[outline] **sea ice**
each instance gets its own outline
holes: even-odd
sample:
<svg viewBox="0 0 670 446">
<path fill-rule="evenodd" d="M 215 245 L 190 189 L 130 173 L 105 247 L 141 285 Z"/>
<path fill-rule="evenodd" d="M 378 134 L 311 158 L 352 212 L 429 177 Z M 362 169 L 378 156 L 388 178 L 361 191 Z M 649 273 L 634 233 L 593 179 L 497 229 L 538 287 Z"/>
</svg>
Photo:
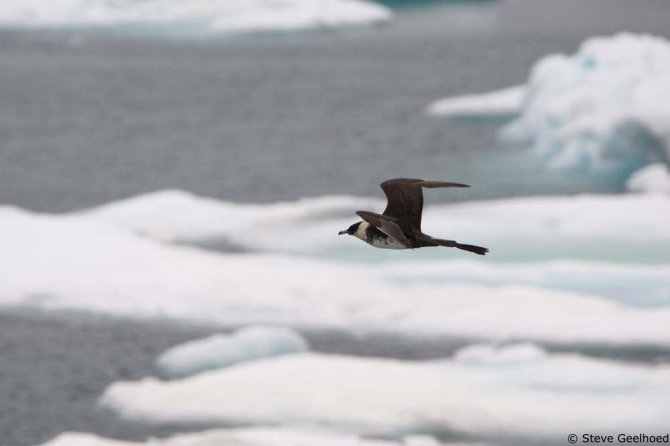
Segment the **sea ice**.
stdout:
<svg viewBox="0 0 670 446">
<path fill-rule="evenodd" d="M 302 352 L 309 350 L 308 342 L 297 332 L 288 328 L 265 326 L 251 326 L 236 331 L 228 335 L 218 334 L 207 338 L 192 341 L 172 347 L 160 355 L 155 362 L 157 366 L 165 376 L 174 377 L 183 377 L 210 370 L 226 367 L 237 363 L 286 354 Z"/>
<path fill-rule="evenodd" d="M 520 113 L 526 93 L 525 86 L 517 86 L 481 94 L 453 97 L 451 97 L 439 100 L 429 105 L 426 112 L 431 115 L 456 119 L 472 119 L 476 118 L 491 119 L 512 118 L 516 116 Z"/>
<path fill-rule="evenodd" d="M 584 195 L 574 196 L 530 197 L 429 206 L 425 207 L 423 227 L 428 234 L 485 246 L 491 249 L 490 259 L 508 261 L 536 261 L 563 258 L 633 262 L 670 262 L 670 226 L 661 216 L 670 214 L 670 198 L 661 196 L 618 195 Z M 371 249 L 358 241 L 334 235 L 358 219 L 353 213 L 357 208 L 382 212 L 385 200 L 348 197 L 323 197 L 265 205 L 240 204 L 199 197 L 180 191 L 161 191 L 111 203 L 101 207 L 73 214 L 130 229 L 153 238 L 216 247 L 221 245 L 254 251 L 296 253 L 359 261 L 367 259 L 376 262 L 389 259 L 446 258 L 462 257 L 464 253 L 445 249 L 427 249 L 402 253 Z M 296 235 L 295 226 L 300 226 L 300 235 Z"/>
<path fill-rule="evenodd" d="M 636 192 L 663 193 L 666 194 L 670 194 L 670 171 L 667 164 L 661 163 L 655 163 L 633 173 L 626 183 L 626 188 L 631 191 Z"/>
<path fill-rule="evenodd" d="M 257 427 L 253 428 L 223 429 L 215 429 L 202 432 L 177 435 L 166 439 L 150 439 L 146 442 L 129 442 L 114 440 L 97 436 L 93 434 L 70 432 L 61 434 L 41 446 L 422 446 L 418 443 L 412 443 L 412 437 L 406 440 L 392 441 L 365 439 L 355 435 L 316 430 L 281 428 L 266 428 Z M 432 439 L 433 443 L 423 443 L 427 446 L 441 446 L 437 441 Z M 479 446 L 473 444 L 469 446 Z"/>
<path fill-rule="evenodd" d="M 145 30 L 155 29 L 164 32 L 227 33 L 261 31 L 281 31 L 338 27 L 382 22 L 391 19 L 391 12 L 384 6 L 363 0 L 237 0 L 232 2 L 227 0 L 190 0 L 186 2 L 175 0 L 145 0 L 141 1 L 127 0 L 108 1 L 100 0 L 6 0 L 0 4 L 0 27 L 83 27 L 87 28 L 140 27 Z"/>
<path fill-rule="evenodd" d="M 247 324 L 277 324 L 300 328 L 325 329 L 500 340 L 513 339 L 574 345 L 599 344 L 619 346 L 652 345 L 667 348 L 670 344 L 670 307 L 662 301 L 667 294 L 666 265 L 639 265 L 629 268 L 584 262 L 568 262 L 562 265 L 499 266 L 510 275 L 505 278 L 492 264 L 455 265 L 453 281 L 439 278 L 442 262 L 416 263 L 394 277 L 392 261 L 376 264 L 347 264 L 311 257 L 271 253 L 242 254 L 220 253 L 162 242 L 139 235 L 127 227 L 81 214 L 60 216 L 37 214 L 5 206 L 0 210 L 0 271 L 0 305 L 56 310 L 83 311 L 138 318 L 162 318 L 236 326 Z M 604 251 L 616 243 L 623 255 L 638 249 L 662 252 L 667 260 L 670 228 L 660 216 L 668 214 L 669 197 L 660 195 L 630 195 L 609 197 L 547 198 L 505 200 L 440 207 L 426 215 L 426 226 L 451 224 L 450 230 L 495 239 L 502 259 L 506 250 L 551 250 L 554 245 L 558 257 L 569 251 L 564 245 L 596 250 L 600 239 Z M 637 308 L 614 301 L 630 299 L 637 283 L 643 296 L 633 304 L 650 308 Z M 619 283 L 631 280 L 628 291 L 608 293 L 607 280 Z M 583 286 L 575 291 L 548 289 L 560 287 L 561 276 Z M 440 222 L 439 214 L 459 207 L 450 222 Z M 338 240 L 336 231 L 344 226 L 319 236 Z M 293 230 L 293 242 L 303 243 Z"/>
<path fill-rule="evenodd" d="M 510 346 L 512 353 L 494 348 L 487 353 L 480 351 L 475 362 L 462 353 L 454 359 L 425 362 L 409 362 L 387 359 L 333 356 L 310 353 L 286 356 L 249 363 L 180 380 L 164 382 L 149 378 L 136 382 L 121 382 L 111 385 L 99 400 L 100 405 L 132 420 L 157 423 L 205 421 L 215 423 L 295 424 L 304 426 L 340 428 L 363 434 L 404 434 L 414 432 L 471 435 L 476 438 L 501 440 L 506 437 L 545 440 L 562 440 L 567 432 L 664 432 L 667 428 L 667 396 L 670 389 L 670 368 L 666 365 L 641 365 L 594 359 L 568 354 L 544 354 L 536 348 Z"/>
<path fill-rule="evenodd" d="M 382 280 L 405 286 L 428 284 L 482 284 L 495 286 L 521 284 L 544 288 L 573 291 L 606 297 L 632 306 L 649 307 L 670 305 L 670 265 L 653 265 L 623 264 L 566 260 L 529 263 L 496 263 L 473 260 L 425 260 L 390 262 L 384 265 L 370 267 L 370 273 L 380 276 Z"/>
<path fill-rule="evenodd" d="M 587 39 L 581 46 L 577 53 L 571 56 L 559 54 L 546 56 L 536 63 L 525 86 L 465 98 L 453 98 L 440 101 L 431 108 L 435 111 L 442 109 L 450 116 L 467 115 L 474 111 L 475 116 L 498 113 L 501 108 L 512 114 L 515 105 L 520 105 L 520 117 L 503 128 L 500 139 L 513 146 L 529 146 L 549 168 L 568 169 L 585 172 L 605 172 L 621 184 L 633 172 L 648 164 L 668 161 L 670 154 L 670 103 L 657 99 L 670 96 L 670 42 L 664 38 L 647 35 L 621 34 L 613 37 Z"/>
</svg>

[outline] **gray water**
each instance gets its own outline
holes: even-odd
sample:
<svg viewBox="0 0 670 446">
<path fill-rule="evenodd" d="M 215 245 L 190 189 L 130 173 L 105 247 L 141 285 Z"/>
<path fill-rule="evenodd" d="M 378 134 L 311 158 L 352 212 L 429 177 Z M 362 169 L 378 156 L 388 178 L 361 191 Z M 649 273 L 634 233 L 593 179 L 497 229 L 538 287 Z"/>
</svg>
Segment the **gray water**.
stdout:
<svg viewBox="0 0 670 446">
<path fill-rule="evenodd" d="M 341 32 L 206 41 L 96 36 L 84 33 L 34 34 L 4 32 L 0 37 L 0 201 L 42 211 L 59 211 L 91 206 L 148 191 L 166 188 L 179 188 L 228 200 L 262 202 L 328 194 L 378 195 L 377 184 L 388 177 L 405 176 L 437 178 L 472 183 L 473 189 L 458 195 L 463 199 L 554 192 L 617 189 L 599 178 L 552 177 L 528 161 L 525 154 L 509 153 L 495 146 L 495 130 L 500 123 L 478 124 L 449 123 L 423 115 L 425 105 L 443 96 L 485 91 L 523 82 L 533 62 L 550 52 L 573 52 L 585 37 L 627 30 L 670 34 L 669 5 L 664 0 L 566 0 L 556 1 L 510 0 L 506 1 L 446 4 L 401 12 L 393 25 Z"/>
<path fill-rule="evenodd" d="M 178 188 L 235 201 L 264 202 L 327 194 L 378 195 L 377 182 L 393 176 L 433 177 L 473 183 L 474 189 L 462 193 L 463 199 L 585 190 L 615 191 L 615 186 L 596 178 L 551 178 L 519 154 L 504 151 L 495 145 L 495 130 L 500 123 L 451 123 L 423 116 L 424 105 L 443 96 L 485 91 L 523 82 L 533 61 L 550 52 L 573 52 L 584 38 L 627 30 L 670 35 L 670 4 L 662 0 L 510 0 L 497 2 L 441 4 L 401 11 L 392 26 L 332 33 L 203 40 L 95 35 L 77 32 L 47 33 L 2 32 L 0 43 L 0 202 L 43 211 L 60 211 L 97 205 L 107 201 L 164 188 Z M 151 362 L 166 347 L 212 332 L 209 328 L 5 312 L 0 318 L 0 444 L 10 446 L 37 444 L 65 430 L 89 431 L 112 437 L 138 439 L 170 433 L 172 429 L 130 425 L 95 410 L 95 400 L 110 382 L 155 374 Z M 417 359 L 449 354 L 457 345 L 425 342 L 409 345 L 385 340 L 358 342 L 324 335 L 311 339 L 318 351 L 380 355 Z M 592 352 L 586 353 L 632 360 L 654 361 L 667 356 L 667 352 Z"/>
</svg>

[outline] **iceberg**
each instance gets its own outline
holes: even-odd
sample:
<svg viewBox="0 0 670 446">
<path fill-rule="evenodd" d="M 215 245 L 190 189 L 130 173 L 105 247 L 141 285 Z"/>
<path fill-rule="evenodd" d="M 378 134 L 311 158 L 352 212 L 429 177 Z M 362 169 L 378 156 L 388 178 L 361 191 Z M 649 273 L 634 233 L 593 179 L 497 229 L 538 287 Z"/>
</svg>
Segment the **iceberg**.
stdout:
<svg viewBox="0 0 670 446">
<path fill-rule="evenodd" d="M 168 349 L 157 358 L 156 365 L 163 375 L 170 377 L 183 377 L 236 364 L 242 362 L 255 360 L 263 358 L 307 351 L 309 346 L 306 340 L 297 332 L 288 328 L 276 327 L 250 326 L 236 331 L 229 335 L 219 334 L 203 339 L 191 341 Z"/>
<path fill-rule="evenodd" d="M 425 437 L 422 444 L 411 437 L 398 441 L 388 441 L 362 438 L 356 435 L 330 432 L 323 430 L 296 429 L 275 427 L 257 428 L 215 429 L 202 432 L 177 435 L 166 439 L 150 439 L 146 442 L 130 442 L 114 440 L 87 433 L 70 432 L 61 434 L 41 446 L 313 446 L 317 445 L 322 446 L 440 446 L 441 444 L 429 437 Z"/>
<path fill-rule="evenodd" d="M 384 22 L 390 20 L 392 12 L 384 6 L 363 0 L 237 0 L 233 2 L 225 0 L 191 0 L 187 2 L 175 0 L 115 0 L 111 1 L 99 0 L 9 0 L 0 4 L 0 26 L 7 28 L 60 28 L 67 27 L 104 29 L 113 27 L 118 29 L 140 27 L 146 31 L 152 29 L 163 32 L 226 33 L 269 31 L 283 31 L 328 28 Z"/>
<path fill-rule="evenodd" d="M 627 190 L 634 192 L 638 192 L 659 193 L 670 194 L 670 171 L 667 164 L 657 163 L 648 166 L 632 174 L 626 183 Z"/>
<path fill-rule="evenodd" d="M 506 144 L 517 147 L 529 147 L 539 160 L 549 168 L 584 173 L 596 172 L 606 174 L 622 187 L 627 177 L 636 170 L 653 163 L 667 163 L 670 155 L 670 105 L 657 98 L 670 96 L 670 42 L 662 37 L 624 33 L 611 37 L 587 39 L 575 54 L 570 56 L 559 54 L 546 56 L 535 64 L 525 85 L 482 95 L 445 99 L 434 104 L 428 109 L 433 113 L 456 117 L 478 117 L 490 115 L 520 113 L 519 117 L 501 129 L 500 138 Z"/>
<path fill-rule="evenodd" d="M 365 435 L 404 435 L 421 432 L 499 441 L 518 439 L 540 443 L 565 440 L 566 432 L 592 432 L 607 433 L 632 432 L 665 433 L 667 429 L 667 396 L 670 389 L 670 366 L 627 364 L 615 361 L 594 359 L 572 354 L 548 354 L 535 347 L 513 345 L 505 347 L 479 347 L 477 354 L 456 354 L 455 358 L 424 362 L 325 355 L 313 353 L 284 356 L 240 365 L 176 381 L 160 381 L 150 377 L 134 382 L 117 382 L 108 387 L 99 400 L 100 406 L 113 411 L 126 419 L 154 423 L 188 422 L 282 424 L 343 429 Z"/>
<path fill-rule="evenodd" d="M 554 55 L 542 59 L 534 67 L 527 85 L 527 92 L 521 117 L 503 129 L 502 138 L 516 144 L 528 144 L 551 168 L 604 169 L 619 173 L 623 180 L 634 171 L 648 164 L 667 160 L 670 149 L 670 128 L 667 124 L 670 114 L 670 107 L 656 99 L 670 94 L 670 42 L 663 38 L 643 35 L 623 34 L 609 38 L 588 39 L 574 56 Z"/>
</svg>

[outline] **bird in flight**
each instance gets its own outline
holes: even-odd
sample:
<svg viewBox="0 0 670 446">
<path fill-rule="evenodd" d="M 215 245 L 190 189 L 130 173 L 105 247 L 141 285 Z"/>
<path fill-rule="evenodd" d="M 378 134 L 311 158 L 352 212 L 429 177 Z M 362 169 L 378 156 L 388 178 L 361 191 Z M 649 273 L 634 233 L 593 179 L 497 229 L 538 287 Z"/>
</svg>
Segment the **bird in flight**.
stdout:
<svg viewBox="0 0 670 446">
<path fill-rule="evenodd" d="M 453 247 L 480 255 L 484 255 L 488 252 L 488 248 L 466 244 L 462 244 L 452 240 L 437 239 L 423 233 L 421 229 L 421 223 L 423 204 L 423 197 L 422 188 L 459 187 L 470 187 L 467 185 L 458 183 L 416 179 L 400 178 L 385 181 L 380 185 L 387 198 L 387 205 L 382 215 L 367 211 L 357 211 L 356 214 L 364 220 L 356 223 L 345 230 L 339 232 L 339 235 L 345 234 L 352 235 L 377 248 L 390 249 L 411 249 L 430 246 L 438 246 Z"/>
</svg>

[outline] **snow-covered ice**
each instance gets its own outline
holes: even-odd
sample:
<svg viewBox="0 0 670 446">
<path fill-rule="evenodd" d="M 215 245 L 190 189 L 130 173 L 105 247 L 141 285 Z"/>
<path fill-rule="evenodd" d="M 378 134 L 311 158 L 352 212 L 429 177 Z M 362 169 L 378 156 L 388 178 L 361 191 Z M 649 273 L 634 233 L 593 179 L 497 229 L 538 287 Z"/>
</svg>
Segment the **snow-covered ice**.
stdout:
<svg viewBox="0 0 670 446">
<path fill-rule="evenodd" d="M 144 235 L 161 240 L 191 243 L 225 244 L 253 249 L 272 250 L 273 246 L 261 236 L 266 233 L 278 231 L 299 223 L 302 227 L 317 226 L 324 222 L 345 221 L 352 218 L 352 208 L 380 207 L 384 204 L 381 199 L 364 198 L 348 196 L 330 196 L 267 204 L 242 204 L 198 196 L 181 190 L 163 190 L 109 203 L 98 207 L 73 214 L 128 228 Z M 316 227 L 317 231 L 329 239 L 333 238 L 326 228 Z M 309 238 L 303 229 L 299 242 L 311 243 L 313 239 Z M 283 250 L 283 245 L 277 245 L 276 249 Z"/>
<path fill-rule="evenodd" d="M 370 274 L 378 274 L 383 280 L 401 285 L 432 284 L 459 284 L 505 285 L 522 284 L 542 288 L 574 291 L 605 297 L 633 306 L 670 306 L 670 265 L 653 265 L 619 264 L 603 262 L 588 262 L 567 260 L 529 263 L 495 263 L 472 260 L 428 260 L 426 261 L 400 261 L 370 268 Z"/>
<path fill-rule="evenodd" d="M 227 0 L 190 0 L 186 2 L 175 0 L 118 0 L 114 1 L 96 0 L 10 0 L 0 3 L 0 27 L 77 27 L 82 28 L 143 27 L 145 31 L 152 28 L 173 32 L 225 33 L 267 31 L 282 31 L 338 27 L 383 22 L 391 19 L 391 12 L 384 6 L 363 0 L 237 0 L 232 2 Z"/>
<path fill-rule="evenodd" d="M 512 118 L 519 114 L 522 108 L 526 90 L 524 86 L 516 86 L 482 94 L 469 95 L 445 98 L 434 102 L 427 107 L 427 113 L 431 115 L 449 118 L 460 119 L 472 119 L 476 118 L 489 119 Z"/>
<path fill-rule="evenodd" d="M 626 183 L 626 187 L 629 191 L 638 192 L 670 194 L 670 170 L 667 164 L 661 163 L 655 163 L 633 173 Z"/>
<path fill-rule="evenodd" d="M 251 326 L 236 331 L 230 335 L 218 334 L 202 339 L 191 341 L 172 347 L 161 354 L 156 361 L 157 368 L 166 376 L 173 377 L 182 377 L 206 371 L 225 367 L 242 362 L 256 360 L 262 358 L 307 351 L 309 347 L 308 343 L 297 331 L 282 327 L 260 326 Z"/>
<path fill-rule="evenodd" d="M 670 226 L 664 216 L 670 214 L 670 198 L 661 196 L 617 195 L 584 195 L 572 197 L 530 197 L 440 205 L 428 205 L 424 210 L 423 227 L 431 235 L 482 245 L 491 249 L 490 258 L 508 261 L 534 261 L 563 258 L 634 262 L 670 262 Z M 76 214 L 84 217 L 127 228 L 154 238 L 213 246 L 231 246 L 250 250 L 306 254 L 354 260 L 368 259 L 376 262 L 386 259 L 432 258 L 442 256 L 463 258 L 463 253 L 442 249 L 426 249 L 414 252 L 395 252 L 391 255 L 383 250 L 370 249 L 358 241 L 334 236 L 357 219 L 353 212 L 357 209 L 384 210 L 384 200 L 349 197 L 324 197 L 267 205 L 238 204 L 199 197 L 180 191 L 163 191 L 130 198 Z M 300 237 L 296 237 L 295 225 L 301 225 Z"/>
<path fill-rule="evenodd" d="M 110 385 L 98 403 L 128 419 L 153 423 L 203 421 L 214 423 L 296 424 L 318 427 L 335 427 L 366 434 L 404 434 L 414 432 L 432 432 L 446 434 L 468 434 L 483 438 L 514 437 L 548 439 L 563 438 L 566 432 L 664 432 L 667 427 L 667 396 L 670 389 L 670 369 L 667 365 L 648 366 L 593 359 L 570 354 L 548 354 L 528 346 L 510 346 L 501 349 L 481 347 L 477 354 L 457 354 L 455 359 L 426 362 L 406 362 L 398 360 L 336 356 L 307 353 L 258 361 L 199 375 L 179 381 L 164 382 L 149 378 L 136 382 L 121 382 Z"/>
<path fill-rule="evenodd" d="M 353 434 L 347 434 L 315 430 L 283 428 L 269 428 L 258 427 L 254 428 L 222 429 L 214 429 L 202 432 L 176 435 L 165 439 L 150 439 L 146 442 L 131 442 L 121 441 L 100 437 L 93 434 L 72 432 L 64 433 L 41 446 L 441 446 L 441 444 L 430 437 L 422 437 L 423 443 L 418 442 L 417 437 L 410 437 L 397 441 L 388 441 L 372 439 L 365 439 Z M 481 446 L 475 444 L 469 446 Z"/>
<path fill-rule="evenodd" d="M 622 196 L 527 198 L 437 206 L 427 210 L 424 226 L 434 233 L 457 234 L 459 239 L 481 243 L 502 259 L 573 258 L 565 261 L 530 264 L 526 269 L 522 263 L 494 263 L 460 256 L 459 261 L 453 261 L 454 252 L 436 249 L 434 259 L 416 257 L 410 266 L 402 256 L 392 257 L 335 234 L 352 220 L 321 213 L 319 205 L 312 214 L 304 203 L 282 205 L 283 210 L 241 237 L 270 246 L 273 253 L 221 253 L 170 243 L 142 234 L 142 220 L 124 212 L 121 204 L 103 218 L 94 211 L 57 216 L 32 213 L 11 207 L 0 208 L 0 266 L 0 304 L 48 310 L 86 311 L 133 318 L 160 318 L 234 326 L 249 324 L 276 324 L 299 328 L 347 330 L 499 340 L 513 339 L 562 344 L 651 345 L 667 348 L 670 344 L 667 267 L 670 250 L 670 227 L 665 216 L 670 214 L 670 196 L 633 194 Z M 327 252 L 335 242 L 352 247 L 345 258 L 357 258 L 358 252 L 375 251 L 377 262 L 353 264 L 293 253 L 295 246 L 319 245 L 316 252 Z M 165 229 L 158 224 L 167 209 L 162 208 L 148 221 L 152 231 L 162 230 L 171 240 L 173 227 L 187 235 L 188 205 L 172 209 L 173 219 Z M 276 235 L 290 232 L 295 215 L 297 205 L 306 241 L 292 233 L 292 244 L 286 252 Z M 625 260 L 638 258 L 651 264 L 628 265 L 576 260 L 581 257 L 618 258 Z M 192 222 L 194 233 L 202 235 L 214 227 L 206 220 L 207 230 L 201 232 L 197 222 Z M 241 236 L 233 230 L 230 237 Z"/>
<path fill-rule="evenodd" d="M 369 269 L 309 258 L 266 254 L 221 254 L 188 247 L 165 244 L 137 235 L 130 231 L 84 217 L 38 215 L 6 207 L 0 213 L 0 248 L 6 254 L 0 258 L 0 266 L 5 278 L 0 284 L 0 296 L 3 305 L 19 305 L 42 309 L 91 311 L 127 317 L 165 318 L 233 325 L 252 323 L 286 324 L 298 327 L 377 330 L 497 339 L 515 338 L 570 343 L 610 343 L 667 345 L 670 340 L 670 307 L 640 309 L 619 304 L 604 297 L 509 283 L 505 286 L 491 286 L 468 283 L 420 283 L 407 287 L 400 287 L 383 279 L 383 274 L 371 274 Z M 553 315 L 549 324 L 544 317 L 547 313 Z M 649 228 L 646 235 L 654 236 Z"/>
</svg>

